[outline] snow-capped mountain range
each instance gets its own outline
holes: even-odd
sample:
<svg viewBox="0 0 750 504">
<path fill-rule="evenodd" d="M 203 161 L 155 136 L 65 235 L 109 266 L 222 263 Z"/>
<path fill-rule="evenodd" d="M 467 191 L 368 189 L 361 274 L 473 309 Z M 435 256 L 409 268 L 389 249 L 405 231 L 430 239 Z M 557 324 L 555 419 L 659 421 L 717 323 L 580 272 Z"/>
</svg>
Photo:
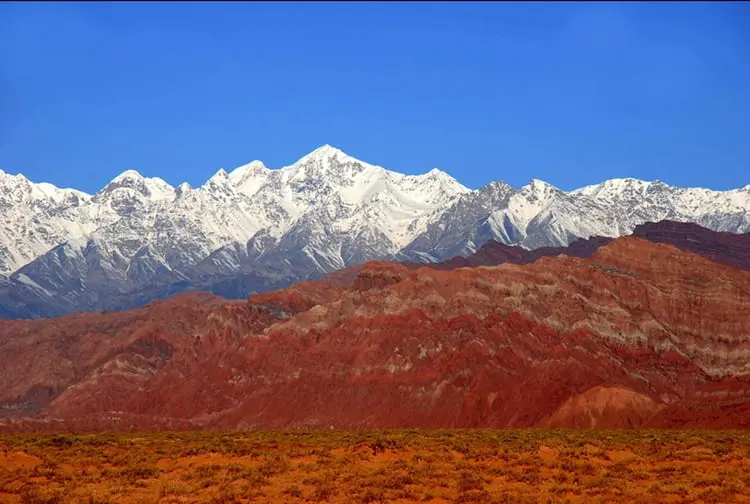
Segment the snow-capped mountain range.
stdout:
<svg viewBox="0 0 750 504">
<path fill-rule="evenodd" d="M 235 297 L 282 286 L 372 259 L 436 261 L 474 252 L 489 239 L 530 248 L 565 245 L 576 239 L 596 235 L 612 237 L 630 233 L 637 224 L 666 219 L 690 221 L 718 231 L 750 232 L 750 186 L 723 192 L 697 188 L 687 189 L 632 179 L 615 179 L 566 193 L 538 179 L 518 189 L 498 181 L 476 190 L 470 190 L 437 168 L 423 175 L 403 175 L 356 159 L 326 144 L 285 168 L 270 169 L 257 160 L 229 172 L 220 170 L 198 189 L 184 183 L 174 188 L 160 178 L 148 178 L 128 169 L 94 195 L 36 182 L 0 171 L 0 317 L 53 316 L 68 312 L 128 308 L 193 287 Z"/>
</svg>

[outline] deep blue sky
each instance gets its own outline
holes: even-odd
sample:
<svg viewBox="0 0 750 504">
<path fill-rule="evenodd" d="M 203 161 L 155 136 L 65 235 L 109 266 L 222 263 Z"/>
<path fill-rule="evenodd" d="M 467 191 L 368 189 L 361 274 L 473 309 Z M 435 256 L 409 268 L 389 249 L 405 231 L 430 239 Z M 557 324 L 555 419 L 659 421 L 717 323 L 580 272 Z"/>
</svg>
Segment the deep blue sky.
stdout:
<svg viewBox="0 0 750 504">
<path fill-rule="evenodd" d="M 258 158 L 274 168 L 289 164 L 320 145 L 329 143 L 360 159 L 406 173 L 421 173 L 438 166 L 472 188 L 499 179 L 517 186 L 539 177 L 566 190 L 608 178 L 630 176 L 682 185 L 725 189 L 750 184 L 750 3 L 350 3 L 133 3 L 0 3 L 0 168 L 29 178 L 93 192 L 126 168 L 177 183 L 199 185 L 219 168 L 229 169 Z"/>
</svg>

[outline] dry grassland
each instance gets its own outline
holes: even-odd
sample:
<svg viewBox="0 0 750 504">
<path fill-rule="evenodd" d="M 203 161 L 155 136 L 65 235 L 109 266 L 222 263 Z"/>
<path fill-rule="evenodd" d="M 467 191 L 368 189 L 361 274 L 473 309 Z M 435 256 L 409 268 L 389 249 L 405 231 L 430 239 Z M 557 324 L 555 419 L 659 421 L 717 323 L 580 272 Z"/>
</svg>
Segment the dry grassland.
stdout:
<svg viewBox="0 0 750 504">
<path fill-rule="evenodd" d="M 750 432 L 653 431 L 450 430 L 334 431 L 263 431 L 228 433 L 185 432 L 171 433 L 68 435 L 0 435 L 0 503 L 54 504 L 59 503 L 206 503 L 221 504 L 254 502 L 413 503 L 506 503 L 601 502 L 646 503 L 692 502 L 721 503 L 750 501 Z"/>
</svg>

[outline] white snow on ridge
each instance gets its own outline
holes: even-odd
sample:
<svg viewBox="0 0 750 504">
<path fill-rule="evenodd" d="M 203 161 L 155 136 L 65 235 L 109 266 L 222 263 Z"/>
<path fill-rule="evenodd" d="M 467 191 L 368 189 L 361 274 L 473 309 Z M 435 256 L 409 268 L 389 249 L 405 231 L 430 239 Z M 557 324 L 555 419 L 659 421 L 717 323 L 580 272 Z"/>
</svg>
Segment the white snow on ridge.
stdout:
<svg viewBox="0 0 750 504">
<path fill-rule="evenodd" d="M 135 170 L 126 170 L 110 181 L 108 185 L 99 192 L 121 188 L 132 189 L 141 192 L 145 189 L 147 194 L 143 194 L 153 200 L 172 200 L 175 196 L 175 188 L 162 179 L 157 177 L 145 177 Z"/>
<path fill-rule="evenodd" d="M 620 177 L 566 193 L 536 178 L 517 190 L 496 182 L 483 189 L 491 193 L 492 209 L 469 201 L 482 190 L 470 190 L 439 168 L 420 175 L 404 175 L 354 158 L 331 145 L 323 145 L 288 166 L 272 170 L 256 160 L 227 172 L 221 168 L 197 189 L 184 182 L 175 188 L 159 177 L 145 177 L 135 170 L 125 170 L 94 195 L 71 189 L 60 189 L 49 183 L 32 183 L 22 175 L 10 175 L 0 170 L 0 274 L 10 273 L 64 242 L 80 248 L 94 238 L 112 268 L 124 268 L 122 276 L 131 271 L 126 264 L 139 254 L 139 268 L 144 274 L 161 267 L 176 271 L 231 243 L 242 249 L 250 238 L 262 231 L 279 242 L 284 236 L 303 237 L 299 247 L 320 269 L 342 265 L 342 237 L 349 235 L 365 241 L 351 246 L 396 253 L 421 237 L 422 247 L 434 247 L 439 242 L 460 241 L 461 237 L 446 238 L 447 234 L 468 233 L 466 247 L 487 238 L 471 234 L 480 221 L 494 237 L 525 246 L 567 243 L 571 236 L 619 236 L 643 221 L 667 218 L 695 221 L 718 230 L 750 231 L 750 186 L 730 191 L 675 187 L 659 182 Z M 440 219 L 449 212 L 459 212 L 460 225 L 448 226 Z M 427 249 L 411 251 L 415 255 L 432 253 Z"/>
<path fill-rule="evenodd" d="M 230 171 L 220 170 L 197 189 L 186 183 L 173 187 L 159 177 L 145 177 L 136 170 L 125 170 L 94 195 L 73 190 L 64 190 L 47 183 L 32 184 L 22 175 L 0 175 L 0 272 L 9 273 L 40 256 L 64 241 L 95 238 L 103 243 L 121 243 L 122 252 L 127 258 L 145 246 L 155 246 L 154 253 L 167 257 L 171 246 L 194 243 L 198 250 L 215 250 L 232 242 L 243 243 L 264 228 L 272 236 L 279 238 L 307 214 L 322 208 L 332 221 L 330 228 L 353 233 L 365 228 L 384 232 L 392 240 L 391 249 L 405 245 L 419 229 L 407 230 L 417 219 L 423 219 L 455 196 L 468 190 L 446 174 L 436 169 L 419 176 L 402 175 L 356 159 L 329 145 L 324 145 L 292 164 L 278 169 L 269 169 L 261 161 L 254 161 Z M 23 186 L 29 197 L 19 199 L 17 186 Z"/>
<path fill-rule="evenodd" d="M 19 281 L 36 289 L 38 289 L 42 291 L 47 294 L 51 294 L 47 290 L 42 287 L 35 282 L 26 275 L 25 274 L 21 274 L 16 277 L 18 281 Z"/>
<path fill-rule="evenodd" d="M 248 164 L 238 167 L 229 174 L 229 178 L 231 182 L 238 191 L 246 196 L 251 197 L 260 189 L 267 179 L 270 170 L 260 161 L 255 160 Z"/>
<path fill-rule="evenodd" d="M 672 210 L 676 217 L 687 220 L 694 220 L 705 214 L 725 214 L 750 211 L 750 193 L 742 188 L 726 191 L 719 191 L 697 187 L 683 188 L 674 187 L 659 181 L 645 181 L 632 178 L 620 178 L 606 181 L 599 184 L 587 186 L 570 192 L 570 194 L 587 196 L 609 208 L 622 207 L 629 203 L 634 207 L 636 202 L 643 209 L 652 211 L 656 208 L 665 206 Z"/>
</svg>

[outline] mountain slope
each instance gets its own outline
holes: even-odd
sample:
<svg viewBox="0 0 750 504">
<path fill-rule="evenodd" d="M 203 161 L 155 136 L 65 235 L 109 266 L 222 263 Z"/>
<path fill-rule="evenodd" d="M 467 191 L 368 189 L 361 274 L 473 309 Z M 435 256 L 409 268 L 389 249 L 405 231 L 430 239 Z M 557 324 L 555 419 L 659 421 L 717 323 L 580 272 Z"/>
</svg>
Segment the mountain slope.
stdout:
<svg viewBox="0 0 750 504">
<path fill-rule="evenodd" d="M 750 187 L 725 192 L 670 187 L 663 183 L 618 179 L 566 193 L 538 179 L 517 190 L 499 181 L 471 191 L 443 172 L 434 169 L 423 175 L 403 175 L 356 159 L 326 144 L 286 167 L 271 170 L 257 160 L 226 173 L 222 168 L 197 189 L 184 183 L 174 188 L 159 178 L 147 178 L 132 170 L 125 171 L 94 195 L 29 182 L 25 177 L 0 173 L 0 273 L 5 276 L 0 291 L 3 316 L 29 318 L 83 311 L 122 310 L 188 290 L 199 290 L 237 298 L 285 286 L 370 260 L 434 262 L 474 253 L 490 240 L 527 249 L 564 246 L 580 238 L 628 235 L 639 224 L 664 218 L 700 223 L 711 229 L 738 233 L 749 231 Z"/>
<path fill-rule="evenodd" d="M 609 180 L 597 185 L 588 186 L 572 192 L 576 195 L 587 196 L 606 208 L 610 212 L 616 213 L 622 229 L 631 230 L 637 224 L 667 220 L 693 222 L 715 231 L 746 232 L 750 229 L 750 185 L 730 191 L 717 191 L 701 188 L 680 188 L 668 185 L 660 181 L 646 182 L 631 178 Z"/>
<path fill-rule="evenodd" d="M 715 262 L 746 271 L 750 270 L 750 233 L 739 234 L 713 231 L 692 223 L 665 220 L 660 222 L 650 222 L 638 225 L 633 230 L 632 235 L 657 243 L 670 244 L 684 251 L 695 253 Z M 487 241 L 476 253 L 466 256 L 457 256 L 445 261 L 428 264 L 432 269 L 453 269 L 461 267 L 492 266 L 505 263 L 520 264 L 532 263 L 542 257 L 562 255 L 583 258 L 590 257 L 599 248 L 611 242 L 611 238 L 595 236 L 587 239 L 579 239 L 564 247 L 545 247 L 529 250 L 519 246 L 510 246 L 493 240 Z M 421 267 L 422 263 L 406 263 L 410 268 Z"/>
<path fill-rule="evenodd" d="M 0 273 L 7 274 L 44 253 L 65 240 L 83 236 L 94 230 L 95 224 L 86 222 L 82 214 L 82 208 L 90 201 L 90 195 L 71 189 L 59 189 L 47 183 L 32 183 L 22 175 L 11 175 L 0 170 Z"/>
<path fill-rule="evenodd" d="M 256 161 L 228 173 L 221 169 L 197 190 L 184 183 L 175 189 L 159 178 L 145 178 L 133 170 L 126 171 L 93 196 L 84 195 L 74 217 L 85 224 L 81 230 L 67 237 L 61 224 L 61 230 L 36 250 L 48 249 L 10 274 L 2 301 L 11 316 L 26 317 L 58 315 L 71 312 L 129 308 L 187 289 L 203 289 L 241 298 L 254 291 L 280 287 L 370 259 L 391 256 L 422 229 L 424 219 L 467 189 L 438 169 L 419 176 L 402 175 L 355 159 L 330 146 L 322 146 L 290 166 L 273 171 Z M 10 208 L 7 219 L 34 211 L 15 199 L 2 208 Z M 31 253 L 16 253 L 19 259 L 3 263 L 9 269 Z"/>
<path fill-rule="evenodd" d="M 426 267 L 413 270 L 394 263 L 367 263 L 350 282 L 327 278 L 252 297 L 247 302 L 223 300 L 203 294 L 182 295 L 135 310 L 103 314 L 81 314 L 52 320 L 0 321 L 0 349 L 7 372 L 0 374 L 0 429 L 13 430 L 147 429 L 173 425 L 200 428 L 318 427 L 458 427 L 585 426 L 749 427 L 750 377 L 747 356 L 750 328 L 750 272 L 736 270 L 674 247 L 634 237 L 617 238 L 585 260 L 567 256 L 541 258 L 532 264 L 438 270 Z"/>
<path fill-rule="evenodd" d="M 669 220 L 696 223 L 711 230 L 738 233 L 750 233 L 750 186 L 725 192 L 696 188 L 677 188 L 658 182 L 646 182 L 634 179 L 614 179 L 566 193 L 544 182 L 535 180 L 518 190 L 503 184 L 491 184 L 477 191 L 461 196 L 408 245 L 399 254 L 399 260 L 442 261 L 458 255 L 466 255 L 477 251 L 481 245 L 490 240 L 510 245 L 518 245 L 528 249 L 564 246 L 579 238 L 588 238 L 593 236 L 614 237 L 630 234 L 639 224 Z"/>
</svg>

